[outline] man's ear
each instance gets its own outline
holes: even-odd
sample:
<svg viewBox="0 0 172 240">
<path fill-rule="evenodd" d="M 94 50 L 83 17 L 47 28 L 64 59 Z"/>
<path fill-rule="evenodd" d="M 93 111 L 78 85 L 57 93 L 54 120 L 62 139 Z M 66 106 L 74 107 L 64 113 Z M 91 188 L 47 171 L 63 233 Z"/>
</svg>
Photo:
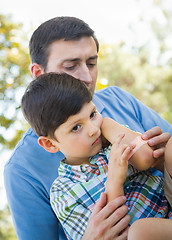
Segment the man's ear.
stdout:
<svg viewBox="0 0 172 240">
<path fill-rule="evenodd" d="M 53 153 L 55 153 L 59 151 L 60 150 L 59 148 L 52 139 L 48 138 L 49 137 L 40 136 L 38 139 L 38 141 L 39 145 L 43 147 L 46 151 Z"/>
<path fill-rule="evenodd" d="M 33 63 L 31 66 L 31 72 L 34 79 L 44 73 L 44 71 L 40 65 L 36 63 Z"/>
</svg>

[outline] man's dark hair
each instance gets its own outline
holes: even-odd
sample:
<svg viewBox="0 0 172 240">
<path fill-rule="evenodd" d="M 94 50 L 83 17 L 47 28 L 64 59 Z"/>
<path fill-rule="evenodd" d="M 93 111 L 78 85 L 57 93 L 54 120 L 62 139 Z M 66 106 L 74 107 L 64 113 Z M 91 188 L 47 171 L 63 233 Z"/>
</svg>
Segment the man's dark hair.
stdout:
<svg viewBox="0 0 172 240">
<path fill-rule="evenodd" d="M 61 74 L 53 73 L 48 73 L 41 75 L 30 83 L 25 92 L 22 98 L 22 110 L 25 117 L 35 132 L 39 136 L 48 136 L 55 139 L 54 134 L 55 130 L 62 124 L 67 121 L 70 116 L 77 114 L 85 103 L 89 103 L 92 99 L 91 93 L 90 93 L 85 84 L 81 81 L 65 73 Z"/>
<path fill-rule="evenodd" d="M 97 53 L 99 49 L 99 44 L 97 38 L 96 38 L 93 30 L 83 21 L 77 18 L 73 17 L 58 17 L 51 19 L 41 24 L 34 32 L 30 40 L 29 46 L 30 50 L 30 54 L 32 63 L 37 63 L 43 67 L 45 72 L 47 65 L 49 53 L 49 48 L 50 44 L 57 40 L 65 39 L 63 40 L 65 41 L 74 40 L 78 40 L 81 38 L 86 36 L 91 37 L 94 39 L 97 47 Z"/>
</svg>

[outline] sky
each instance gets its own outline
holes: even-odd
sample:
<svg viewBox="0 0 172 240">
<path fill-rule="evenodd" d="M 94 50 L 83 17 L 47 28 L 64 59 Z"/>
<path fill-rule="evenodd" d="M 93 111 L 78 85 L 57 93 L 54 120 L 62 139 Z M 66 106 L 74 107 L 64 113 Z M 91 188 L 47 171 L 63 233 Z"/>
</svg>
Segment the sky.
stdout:
<svg viewBox="0 0 172 240">
<path fill-rule="evenodd" d="M 126 42 L 129 46 L 136 45 L 141 45 L 150 39 L 150 35 L 149 26 L 141 23 L 137 24 L 139 16 L 146 13 L 147 19 L 149 22 L 150 17 L 159 13 L 152 10 L 151 5 L 152 0 L 84 0 L 50 0 L 46 1 L 40 0 L 5 0 L 1 5 L 0 14 L 12 14 L 12 20 L 17 23 L 23 23 L 23 30 L 30 33 L 31 26 L 34 30 L 43 22 L 51 18 L 58 16 L 72 16 L 80 18 L 89 24 L 91 28 L 95 30 L 97 38 L 101 41 L 109 43 L 118 43 L 122 41 Z M 6 198 L 3 183 L 3 167 L 6 161 L 9 157 L 9 152 L 1 153 L 0 170 L 0 186 L 2 189 L 1 194 L 0 209 L 6 202 Z M 162 23 L 163 19 L 158 15 L 158 18 Z M 133 31 L 131 31 L 131 26 L 133 27 Z"/>
<path fill-rule="evenodd" d="M 1 12 L 7 14 L 12 14 L 14 20 L 23 23 L 25 29 L 29 29 L 31 24 L 35 30 L 41 23 L 51 18 L 58 16 L 73 16 L 78 17 L 82 19 L 87 22 L 96 33 L 97 38 L 106 42 L 115 43 L 113 42 L 118 42 L 122 39 L 126 39 L 128 41 L 136 41 L 136 40 L 129 30 L 128 27 L 129 24 L 135 24 L 136 21 L 141 13 L 146 10 L 149 15 L 150 9 L 151 0 L 86 0 L 50 0 L 46 1 L 38 0 L 31 0 L 27 1 L 23 0 L 5 0 L 1 6 Z M 142 31 L 140 39 L 145 38 L 145 34 L 142 33 L 146 30 L 144 26 L 140 26 L 137 30 L 137 39 Z"/>
</svg>

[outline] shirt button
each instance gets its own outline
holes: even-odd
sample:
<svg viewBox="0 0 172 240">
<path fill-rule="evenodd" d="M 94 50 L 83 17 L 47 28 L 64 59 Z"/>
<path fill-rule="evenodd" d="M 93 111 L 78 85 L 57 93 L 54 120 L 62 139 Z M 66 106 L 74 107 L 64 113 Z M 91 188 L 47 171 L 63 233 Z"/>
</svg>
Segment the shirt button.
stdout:
<svg viewBox="0 0 172 240">
<path fill-rule="evenodd" d="M 85 166 L 81 166 L 81 171 L 84 172 L 86 171 L 86 167 Z"/>
</svg>

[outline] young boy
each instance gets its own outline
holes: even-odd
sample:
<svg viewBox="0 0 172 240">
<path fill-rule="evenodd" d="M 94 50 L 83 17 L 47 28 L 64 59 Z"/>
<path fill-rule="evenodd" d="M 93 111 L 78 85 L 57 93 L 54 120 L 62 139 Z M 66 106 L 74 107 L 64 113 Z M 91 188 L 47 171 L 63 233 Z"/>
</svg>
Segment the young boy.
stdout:
<svg viewBox="0 0 172 240">
<path fill-rule="evenodd" d="M 101 192 L 107 191 L 108 201 L 125 193 L 127 200 L 126 204 L 129 208 L 129 214 L 131 218 L 131 224 L 138 219 L 148 217 L 157 217 L 172 218 L 171 212 L 163 191 L 163 179 L 151 175 L 151 169 L 142 172 L 137 170 L 133 167 L 143 170 L 155 165 L 155 161 L 152 155 L 152 150 L 146 143 L 139 140 L 141 144 L 138 151 L 137 140 L 141 134 L 132 131 L 124 127 L 109 119 L 103 119 L 92 102 L 92 97 L 85 84 L 71 76 L 64 74 L 49 73 L 40 76 L 29 85 L 22 99 L 22 109 L 25 117 L 33 129 L 39 136 L 38 143 L 46 150 L 52 153 L 58 152 L 60 150 L 65 156 L 61 163 L 59 170 L 59 178 L 56 179 L 51 190 L 51 201 L 52 207 L 70 239 L 81 239 L 87 226 L 88 220 L 94 207 L 95 202 L 99 199 Z M 102 133 L 112 144 L 112 148 L 104 148 L 107 144 L 102 137 Z M 163 232 L 157 236 L 162 236 L 160 239 L 164 239 Z M 169 227 L 165 225 L 164 229 L 165 233 Z M 172 233 L 168 230 L 169 240 Z M 172 175 L 171 170 L 168 174 Z M 128 166 L 128 158 L 130 163 Z"/>
</svg>

